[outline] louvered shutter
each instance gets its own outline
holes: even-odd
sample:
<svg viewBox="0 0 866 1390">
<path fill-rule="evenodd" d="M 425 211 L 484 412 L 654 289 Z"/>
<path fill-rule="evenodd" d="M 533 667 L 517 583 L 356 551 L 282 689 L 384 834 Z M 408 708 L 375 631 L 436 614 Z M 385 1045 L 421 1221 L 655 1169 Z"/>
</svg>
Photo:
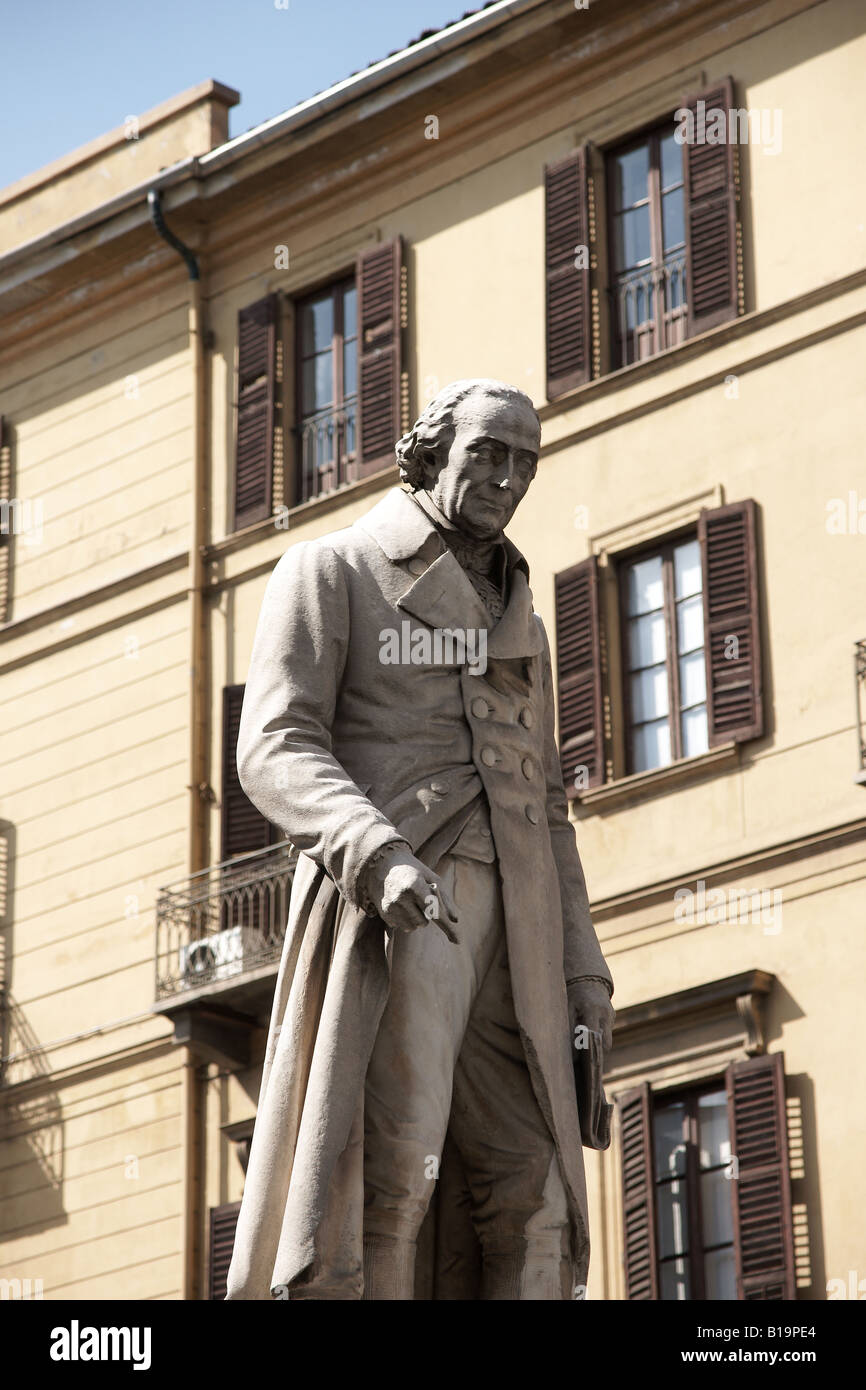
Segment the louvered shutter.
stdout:
<svg viewBox="0 0 866 1390">
<path fill-rule="evenodd" d="M 590 272 L 589 267 L 578 269 L 575 265 L 577 247 L 589 247 L 589 225 L 587 183 L 587 152 L 583 147 L 561 161 L 545 167 L 546 340 L 547 394 L 549 401 L 590 379 L 592 350 Z"/>
<path fill-rule="evenodd" d="M 234 530 L 271 516 L 276 398 L 276 344 L 277 296 L 272 294 L 240 311 L 238 323 L 237 424 L 234 514 Z"/>
<path fill-rule="evenodd" d="M 738 1299 L 744 1300 L 794 1300 L 795 1294 L 792 1214 L 784 1083 L 784 1058 L 780 1052 L 732 1064 L 725 1073 L 732 1152 L 736 1161 L 733 1197 Z"/>
<path fill-rule="evenodd" d="M 658 1299 L 656 1241 L 655 1191 L 652 1158 L 651 1097 L 649 1084 L 644 1084 L 618 1097 L 620 1128 L 626 1299 L 639 1301 Z"/>
<path fill-rule="evenodd" d="M 401 403 L 402 343 L 401 281 L 402 253 L 401 239 L 397 238 L 359 256 L 357 267 L 359 340 L 359 478 L 373 473 L 395 462 L 395 445 L 402 432 Z"/>
<path fill-rule="evenodd" d="M 576 770 L 585 767 L 587 774 L 584 785 L 595 786 L 604 781 L 604 754 L 601 671 L 601 640 L 596 557 L 592 557 L 555 577 L 555 597 L 560 755 L 564 785 L 570 798 L 576 794 L 575 782 Z"/>
<path fill-rule="evenodd" d="M 238 734 L 245 686 L 238 685 L 224 688 L 223 703 L 222 814 L 222 840 L 221 859 L 225 860 L 237 855 L 265 848 L 275 840 L 271 825 L 252 803 L 241 788 L 236 759 Z"/>
<path fill-rule="evenodd" d="M 241 1203 L 237 1202 L 216 1207 L 210 1209 L 209 1266 L 209 1285 L 208 1300 L 225 1300 L 227 1288 L 227 1278 L 232 1256 L 236 1229 Z"/>
<path fill-rule="evenodd" d="M 712 747 L 731 740 L 742 741 L 763 735 L 763 707 L 756 540 L 756 511 L 754 501 L 748 500 L 701 512 L 698 525 L 703 574 L 704 641 L 707 668 L 708 744 Z"/>
<path fill-rule="evenodd" d="M 0 623 L 6 622 L 8 618 L 9 587 L 10 575 L 10 554 L 9 535 L 12 524 L 12 509 L 7 507 L 6 526 L 0 528 Z M 0 414 L 0 502 L 11 502 L 11 467 L 9 445 L 4 426 L 4 417 Z"/>
<path fill-rule="evenodd" d="M 741 286 L 742 274 L 738 218 L 737 148 L 728 138 L 728 112 L 734 107 L 733 82 L 728 77 L 707 90 L 685 99 L 682 106 L 692 112 L 696 137 L 708 124 L 712 134 L 711 111 L 722 110 L 725 114 L 725 141 L 719 144 L 688 142 L 683 145 L 685 174 L 686 270 L 689 335 L 695 335 L 737 316 L 741 309 Z M 705 122 L 698 122 L 698 102 L 704 102 Z"/>
</svg>

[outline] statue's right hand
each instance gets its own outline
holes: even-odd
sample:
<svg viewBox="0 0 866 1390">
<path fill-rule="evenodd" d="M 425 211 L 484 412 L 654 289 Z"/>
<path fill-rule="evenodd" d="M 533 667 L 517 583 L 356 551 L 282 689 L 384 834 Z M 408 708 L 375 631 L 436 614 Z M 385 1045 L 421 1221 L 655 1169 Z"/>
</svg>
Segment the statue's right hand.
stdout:
<svg viewBox="0 0 866 1390">
<path fill-rule="evenodd" d="M 434 922 L 452 942 L 457 943 L 458 938 L 454 930 L 457 922 L 457 908 L 439 876 L 416 858 L 407 847 L 398 846 L 370 868 L 366 887 L 373 905 L 385 924 L 394 930 L 413 931 Z"/>
</svg>

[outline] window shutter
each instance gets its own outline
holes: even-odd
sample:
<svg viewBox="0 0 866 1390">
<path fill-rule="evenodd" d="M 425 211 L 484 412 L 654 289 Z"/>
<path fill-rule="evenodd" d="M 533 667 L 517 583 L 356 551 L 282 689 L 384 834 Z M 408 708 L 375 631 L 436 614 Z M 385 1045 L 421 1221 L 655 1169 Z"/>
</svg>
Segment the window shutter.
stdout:
<svg viewBox="0 0 866 1390">
<path fill-rule="evenodd" d="M 395 445 L 402 432 L 401 399 L 402 351 L 402 311 L 401 300 L 402 244 L 400 237 L 359 255 L 357 267 L 359 340 L 360 429 L 359 436 L 359 478 L 373 473 L 395 462 Z"/>
<path fill-rule="evenodd" d="M 560 754 L 564 784 L 569 797 L 574 798 L 576 769 L 587 767 L 586 787 L 596 786 L 604 781 L 604 757 L 601 664 L 601 640 L 596 557 L 592 557 L 555 576 L 555 597 Z"/>
<path fill-rule="evenodd" d="M 0 623 L 5 623 L 8 619 L 10 568 L 10 552 L 9 535 L 12 524 L 12 508 L 7 506 L 6 527 L 0 528 Z M 11 503 L 11 463 L 8 439 L 4 427 L 4 419 L 0 414 L 0 503 L 4 502 Z"/>
<path fill-rule="evenodd" d="M 583 147 L 561 161 L 545 167 L 545 210 L 547 395 L 550 401 L 590 379 L 592 342 L 587 171 L 587 151 Z M 586 247 L 586 269 L 575 268 L 577 247 Z"/>
<path fill-rule="evenodd" d="M 756 538 L 756 511 L 754 502 L 749 500 L 700 512 L 698 527 L 704 581 L 703 590 L 709 743 L 711 748 L 729 740 L 742 741 L 763 735 L 763 713 Z"/>
<path fill-rule="evenodd" d="M 795 1300 L 793 1234 L 785 1100 L 783 1054 L 775 1053 L 731 1064 L 726 1074 L 732 1154 L 736 1161 L 733 1196 L 738 1298 L 742 1300 Z"/>
<path fill-rule="evenodd" d="M 274 841 L 272 826 L 247 797 L 241 786 L 236 761 L 238 735 L 245 686 L 238 685 L 224 688 L 223 699 L 222 836 L 221 859 L 226 860 L 237 855 L 265 848 Z"/>
<path fill-rule="evenodd" d="M 238 321 L 237 420 L 234 529 L 238 530 L 270 515 L 272 510 L 272 485 L 276 400 L 276 340 L 277 296 L 272 294 L 240 311 Z"/>
<path fill-rule="evenodd" d="M 209 1261 L 209 1300 L 224 1300 L 227 1292 L 227 1278 L 232 1256 L 236 1229 L 241 1202 L 221 1205 L 210 1210 Z"/>
<path fill-rule="evenodd" d="M 658 1298 L 658 1281 L 657 1277 L 655 1195 L 653 1171 L 650 1086 L 645 1083 L 618 1097 L 620 1128 L 624 1237 L 624 1257 L 626 1296 L 628 1300 L 653 1300 Z"/>
<path fill-rule="evenodd" d="M 741 309 L 742 270 L 738 218 L 737 148 L 728 139 L 728 112 L 734 107 L 733 84 L 729 77 L 707 90 L 685 99 L 682 105 L 693 115 L 695 135 L 706 134 L 706 124 L 712 129 L 710 113 L 715 110 L 725 111 L 725 139 L 723 143 L 684 143 L 684 185 L 686 236 L 686 273 L 689 331 L 692 336 L 737 316 Z M 702 102 L 706 121 L 698 121 L 698 102 Z"/>
</svg>

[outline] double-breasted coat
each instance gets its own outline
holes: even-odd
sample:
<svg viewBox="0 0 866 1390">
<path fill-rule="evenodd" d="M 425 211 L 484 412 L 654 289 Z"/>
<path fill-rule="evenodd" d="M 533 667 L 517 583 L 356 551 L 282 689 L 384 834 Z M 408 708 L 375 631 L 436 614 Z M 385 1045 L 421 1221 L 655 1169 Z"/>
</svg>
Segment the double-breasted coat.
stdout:
<svg viewBox="0 0 866 1390">
<path fill-rule="evenodd" d="M 495 625 L 462 568 L 419 505 L 399 487 L 348 529 L 288 548 L 269 581 L 256 633 L 238 740 L 238 771 L 249 798 L 300 849 L 264 1064 L 258 1111 L 228 1283 L 229 1299 L 283 1297 L 321 1286 L 331 1298 L 362 1296 L 363 1096 L 366 1071 L 389 988 L 389 936 L 380 920 L 364 911 L 364 868 L 380 846 L 402 839 L 433 869 L 472 807 L 485 792 L 501 881 L 515 1010 L 536 1096 L 554 1139 L 569 1204 L 576 1278 L 584 1281 L 589 1250 L 583 1158 L 573 1074 L 566 982 L 589 974 L 611 980 L 592 923 L 556 749 L 550 654 L 541 620 L 533 611 L 526 561 L 506 539 L 509 596 L 503 617 Z M 467 665 L 382 661 L 386 640 L 405 623 L 428 630 L 487 629 L 486 670 L 474 674 Z"/>
</svg>

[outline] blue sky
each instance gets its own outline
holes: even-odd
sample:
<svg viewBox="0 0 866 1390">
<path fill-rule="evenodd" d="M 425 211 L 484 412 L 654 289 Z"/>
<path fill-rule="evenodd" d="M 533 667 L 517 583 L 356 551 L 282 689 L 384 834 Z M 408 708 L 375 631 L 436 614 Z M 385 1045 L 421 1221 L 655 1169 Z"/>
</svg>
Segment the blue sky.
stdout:
<svg viewBox="0 0 866 1390">
<path fill-rule="evenodd" d="M 481 0 L 288 0 L 288 9 L 277 9 L 273 0 L 47 0 L 0 0 L 0 48 L 3 54 L 0 87 L 0 188 L 10 183 L 179 92 L 211 77 L 239 90 L 242 101 L 230 114 L 230 135 L 236 135 L 402 47 L 426 29 L 440 28 L 481 5 Z"/>
</svg>

